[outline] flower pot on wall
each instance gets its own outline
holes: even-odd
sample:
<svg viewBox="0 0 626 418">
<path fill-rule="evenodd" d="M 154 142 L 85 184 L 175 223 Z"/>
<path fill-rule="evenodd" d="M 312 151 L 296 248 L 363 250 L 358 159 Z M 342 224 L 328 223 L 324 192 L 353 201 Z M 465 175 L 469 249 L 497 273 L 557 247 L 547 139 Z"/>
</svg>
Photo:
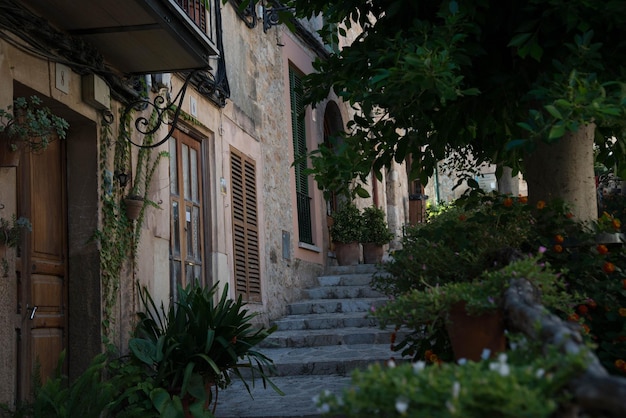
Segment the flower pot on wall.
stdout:
<svg viewBox="0 0 626 418">
<path fill-rule="evenodd" d="M 363 256 L 364 264 L 376 264 L 381 262 L 384 252 L 383 246 L 372 243 L 363 243 Z"/>
<path fill-rule="evenodd" d="M 360 246 L 358 242 L 346 243 L 335 242 L 335 252 L 338 264 L 341 266 L 357 265 L 359 263 L 360 255 Z"/>
<path fill-rule="evenodd" d="M 124 201 L 127 215 L 128 219 L 132 220 L 136 220 L 139 216 L 144 203 L 143 199 L 139 199 L 132 197 L 128 197 L 124 199 Z"/>
<path fill-rule="evenodd" d="M 506 347 L 506 341 L 504 331 L 504 318 L 501 310 L 476 316 L 472 316 L 468 315 L 465 309 L 465 302 L 458 302 L 452 306 L 449 312 L 448 320 L 446 327 L 451 343 L 455 358 L 457 360 L 464 358 L 468 360 L 479 361 L 484 349 L 488 349 L 493 354 L 505 351 Z"/>
</svg>

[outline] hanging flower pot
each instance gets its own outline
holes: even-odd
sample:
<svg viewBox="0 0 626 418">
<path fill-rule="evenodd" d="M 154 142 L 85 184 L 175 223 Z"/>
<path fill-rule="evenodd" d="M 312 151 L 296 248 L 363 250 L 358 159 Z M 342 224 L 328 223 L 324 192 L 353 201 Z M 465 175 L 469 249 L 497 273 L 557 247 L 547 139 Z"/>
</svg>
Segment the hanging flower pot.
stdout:
<svg viewBox="0 0 626 418">
<path fill-rule="evenodd" d="M 138 219 L 144 204 L 143 198 L 139 196 L 127 196 L 124 200 L 127 218 L 131 220 L 135 220 Z"/>
</svg>

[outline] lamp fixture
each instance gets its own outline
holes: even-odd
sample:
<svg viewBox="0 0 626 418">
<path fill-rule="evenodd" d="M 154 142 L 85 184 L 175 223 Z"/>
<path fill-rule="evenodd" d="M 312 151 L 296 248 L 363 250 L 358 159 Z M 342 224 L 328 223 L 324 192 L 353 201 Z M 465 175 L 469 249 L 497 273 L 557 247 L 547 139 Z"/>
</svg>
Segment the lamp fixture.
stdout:
<svg viewBox="0 0 626 418">
<path fill-rule="evenodd" d="M 280 14 L 284 12 L 293 12 L 295 9 L 291 7 L 282 6 L 278 1 L 270 0 L 271 7 L 267 7 L 263 0 L 257 5 L 255 0 L 248 0 L 248 3 L 244 6 L 243 1 L 240 6 L 236 9 L 239 15 L 249 28 L 255 28 L 259 19 L 263 22 L 263 29 L 266 34 L 271 27 L 281 24 L 280 23 Z"/>
<path fill-rule="evenodd" d="M 115 171 L 115 173 L 114 174 L 121 188 L 125 188 L 127 184 L 129 179 L 129 175 L 125 172 Z"/>
</svg>

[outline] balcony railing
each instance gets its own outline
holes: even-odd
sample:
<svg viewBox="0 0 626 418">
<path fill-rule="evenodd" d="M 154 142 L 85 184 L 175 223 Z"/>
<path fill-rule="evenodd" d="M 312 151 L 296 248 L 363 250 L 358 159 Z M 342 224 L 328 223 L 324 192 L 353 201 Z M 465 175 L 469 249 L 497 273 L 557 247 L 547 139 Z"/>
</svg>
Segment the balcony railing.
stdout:
<svg viewBox="0 0 626 418">
<path fill-rule="evenodd" d="M 215 42 L 215 14 L 213 9 L 212 11 L 212 4 L 214 7 L 214 0 L 175 0 L 178 5 L 196 25 L 200 30 L 204 34 L 213 42 Z"/>
</svg>

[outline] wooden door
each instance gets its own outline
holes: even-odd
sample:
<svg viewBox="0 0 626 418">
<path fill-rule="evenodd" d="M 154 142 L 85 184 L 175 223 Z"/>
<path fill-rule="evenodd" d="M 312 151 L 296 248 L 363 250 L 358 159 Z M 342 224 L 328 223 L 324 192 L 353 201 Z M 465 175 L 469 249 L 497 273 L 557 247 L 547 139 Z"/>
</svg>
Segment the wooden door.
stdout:
<svg viewBox="0 0 626 418">
<path fill-rule="evenodd" d="M 19 213 L 31 220 L 33 230 L 25 235 L 16 265 L 18 280 L 18 379 L 18 398 L 27 399 L 32 392 L 32 388 L 39 378 L 43 383 L 48 377 L 53 376 L 61 353 L 67 346 L 67 306 L 66 253 L 67 243 L 65 198 L 66 194 L 64 152 L 63 141 L 52 141 L 45 151 L 38 153 L 24 152 L 20 166 L 20 178 L 18 184 Z M 63 367 L 67 371 L 67 361 Z"/>
</svg>

